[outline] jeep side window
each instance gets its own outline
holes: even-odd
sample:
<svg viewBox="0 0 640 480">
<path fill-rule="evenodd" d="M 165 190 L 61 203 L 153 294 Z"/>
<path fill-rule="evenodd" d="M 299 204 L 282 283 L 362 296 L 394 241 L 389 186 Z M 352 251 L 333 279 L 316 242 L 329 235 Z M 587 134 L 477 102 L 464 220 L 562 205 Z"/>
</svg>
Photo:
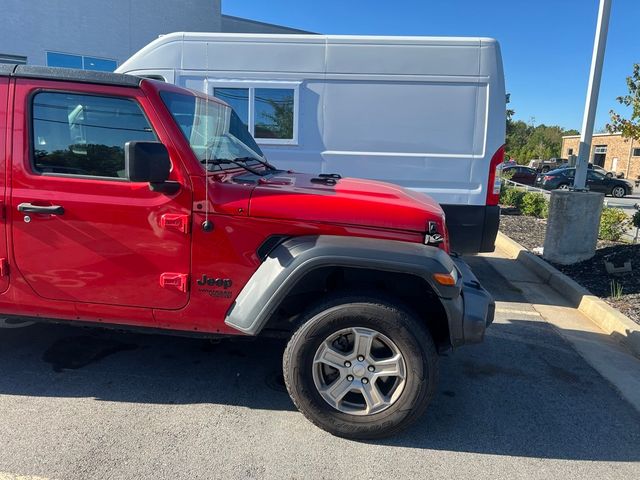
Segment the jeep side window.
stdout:
<svg viewBox="0 0 640 480">
<path fill-rule="evenodd" d="M 32 135 L 33 169 L 40 173 L 117 178 L 125 178 L 124 146 L 127 141 L 153 141 L 158 140 L 149 123 L 138 104 L 133 100 L 122 98 L 54 92 L 40 92 L 33 97 L 32 110 Z"/>
</svg>

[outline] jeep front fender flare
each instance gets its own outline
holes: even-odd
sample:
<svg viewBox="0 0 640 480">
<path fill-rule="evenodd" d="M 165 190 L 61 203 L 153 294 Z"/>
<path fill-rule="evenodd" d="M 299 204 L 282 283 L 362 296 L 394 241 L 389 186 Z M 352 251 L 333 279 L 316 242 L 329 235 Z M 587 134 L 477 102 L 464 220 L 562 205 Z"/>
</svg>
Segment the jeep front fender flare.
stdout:
<svg viewBox="0 0 640 480">
<path fill-rule="evenodd" d="M 249 335 L 257 335 L 266 324 L 272 314 L 299 280 L 312 270 L 328 266 L 361 268 L 409 274 L 415 275 L 423 279 L 431 286 L 438 296 L 447 299 L 456 299 L 460 294 L 460 285 L 450 286 L 442 286 L 433 280 L 433 273 L 450 273 L 456 269 L 453 261 L 445 252 L 437 248 L 414 243 L 354 237 L 330 236 L 303 236 L 290 239 L 273 249 L 244 287 L 228 311 L 225 320 L 226 324 Z"/>
</svg>

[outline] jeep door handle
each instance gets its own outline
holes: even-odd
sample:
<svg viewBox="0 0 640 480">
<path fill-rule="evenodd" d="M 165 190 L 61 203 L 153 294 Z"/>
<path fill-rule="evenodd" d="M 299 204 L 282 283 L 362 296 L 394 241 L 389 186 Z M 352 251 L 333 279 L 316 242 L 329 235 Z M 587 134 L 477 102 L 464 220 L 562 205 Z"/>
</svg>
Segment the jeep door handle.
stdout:
<svg viewBox="0 0 640 480">
<path fill-rule="evenodd" d="M 22 203 L 17 206 L 18 211 L 25 213 L 36 213 L 41 214 L 60 215 L 64 215 L 64 207 L 55 205 L 48 206 L 44 206 L 34 205 L 30 203 Z"/>
</svg>

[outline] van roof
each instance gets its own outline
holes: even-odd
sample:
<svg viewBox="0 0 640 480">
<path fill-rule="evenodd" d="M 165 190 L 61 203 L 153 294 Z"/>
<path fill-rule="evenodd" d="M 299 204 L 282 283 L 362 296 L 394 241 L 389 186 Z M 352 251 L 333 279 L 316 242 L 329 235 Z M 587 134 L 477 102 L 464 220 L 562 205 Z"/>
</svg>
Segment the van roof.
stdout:
<svg viewBox="0 0 640 480">
<path fill-rule="evenodd" d="M 326 42 L 331 43 L 335 42 L 372 43 L 387 44 L 391 43 L 406 44 L 416 43 L 421 44 L 454 45 L 473 45 L 481 43 L 486 44 L 496 43 L 495 39 L 487 37 L 426 36 L 403 36 L 367 35 L 332 35 L 284 33 L 280 34 L 250 33 L 204 32 L 174 32 L 160 35 L 156 41 L 169 42 L 179 40 L 194 41 L 223 40 L 238 41 L 246 40 L 250 41 L 261 40 L 274 42 L 301 41 L 306 41 L 320 43 Z"/>
<path fill-rule="evenodd" d="M 116 73 L 49 67 L 25 65 L 0 64 L 0 76 L 8 76 L 16 78 L 33 78 L 66 81 L 73 81 L 87 83 L 133 87 L 138 87 L 143 79 L 130 75 Z"/>
<path fill-rule="evenodd" d="M 269 74 L 279 73 L 309 75 L 318 74 L 452 76 L 471 77 L 490 76 L 494 63 L 490 59 L 499 57 L 499 45 L 495 39 L 478 37 L 376 36 L 273 34 L 258 34 L 175 32 L 160 37 L 148 44 L 118 67 L 117 72 L 130 72 L 146 76 L 147 72 L 163 70 L 200 71 L 216 71 L 242 78 L 248 73 Z"/>
</svg>

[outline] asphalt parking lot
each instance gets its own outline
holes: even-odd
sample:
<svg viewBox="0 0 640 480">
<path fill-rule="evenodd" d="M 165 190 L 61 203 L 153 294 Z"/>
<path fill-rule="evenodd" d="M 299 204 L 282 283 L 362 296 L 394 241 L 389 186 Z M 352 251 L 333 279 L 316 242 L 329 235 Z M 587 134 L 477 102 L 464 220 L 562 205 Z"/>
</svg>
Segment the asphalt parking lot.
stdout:
<svg viewBox="0 0 640 480">
<path fill-rule="evenodd" d="M 465 347 L 441 359 L 441 382 L 438 395 L 420 423 L 399 436 L 379 442 L 355 442 L 332 437 L 310 424 L 295 410 L 279 379 L 282 342 L 273 340 L 258 342 L 224 341 L 216 344 L 196 339 L 146 335 L 54 325 L 38 325 L 0 331 L 0 479 L 22 475 L 56 479 L 309 478 L 510 478 L 557 478 L 640 479 L 640 415 L 543 320 L 518 297 L 519 293 L 478 257 L 471 262 L 479 277 L 499 300 L 497 319 L 482 345 Z"/>
</svg>

